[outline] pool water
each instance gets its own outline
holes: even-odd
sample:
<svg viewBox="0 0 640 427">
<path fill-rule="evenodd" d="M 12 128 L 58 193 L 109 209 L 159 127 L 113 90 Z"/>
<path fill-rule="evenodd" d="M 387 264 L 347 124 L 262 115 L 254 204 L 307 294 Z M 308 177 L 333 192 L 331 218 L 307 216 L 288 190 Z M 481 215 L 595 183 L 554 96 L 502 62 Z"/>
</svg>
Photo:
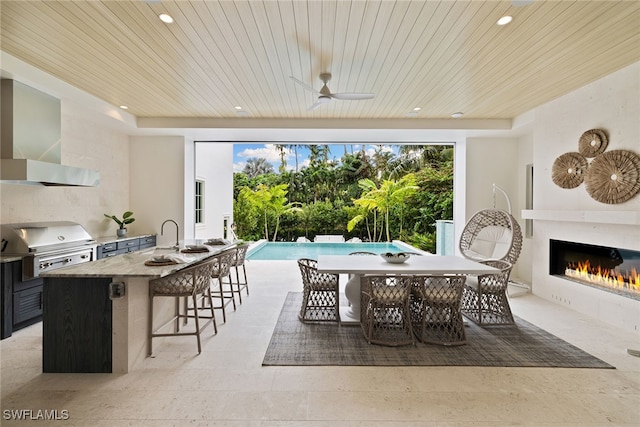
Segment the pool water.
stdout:
<svg viewBox="0 0 640 427">
<path fill-rule="evenodd" d="M 319 255 L 346 255 L 356 251 L 366 251 L 376 253 L 411 251 L 416 250 L 407 244 L 385 242 L 373 243 L 311 242 L 268 242 L 254 249 L 251 249 L 247 255 L 247 259 L 252 260 L 296 260 L 302 258 L 306 258 L 317 259 Z"/>
</svg>

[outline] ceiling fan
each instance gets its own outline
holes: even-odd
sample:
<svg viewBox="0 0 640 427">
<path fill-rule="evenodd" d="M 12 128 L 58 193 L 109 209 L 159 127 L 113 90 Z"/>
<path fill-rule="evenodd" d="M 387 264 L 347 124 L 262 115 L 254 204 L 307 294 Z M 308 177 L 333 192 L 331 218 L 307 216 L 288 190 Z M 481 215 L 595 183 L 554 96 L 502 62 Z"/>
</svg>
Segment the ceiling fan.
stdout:
<svg viewBox="0 0 640 427">
<path fill-rule="evenodd" d="M 333 99 L 344 100 L 362 100 L 374 98 L 374 93 L 332 93 L 326 84 L 331 80 L 331 73 L 321 73 L 319 77 L 322 82 L 324 83 L 322 87 L 319 91 L 310 86 L 298 79 L 292 76 L 290 78 L 307 90 L 311 91 L 318 95 L 318 98 L 316 102 L 308 108 L 309 111 L 314 110 L 320 106 L 329 102 Z"/>
</svg>

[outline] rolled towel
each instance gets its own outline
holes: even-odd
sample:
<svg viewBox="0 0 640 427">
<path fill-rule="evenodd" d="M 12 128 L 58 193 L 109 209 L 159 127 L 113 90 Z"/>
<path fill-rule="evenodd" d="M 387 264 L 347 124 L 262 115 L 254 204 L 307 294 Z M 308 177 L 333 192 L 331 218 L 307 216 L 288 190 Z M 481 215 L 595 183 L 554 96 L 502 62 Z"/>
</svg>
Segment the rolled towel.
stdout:
<svg viewBox="0 0 640 427">
<path fill-rule="evenodd" d="M 211 238 L 204 242 L 204 244 L 210 246 L 214 246 L 227 245 L 231 243 L 230 241 L 222 238 Z"/>
<path fill-rule="evenodd" d="M 184 248 L 186 249 L 181 250 L 182 253 L 199 253 L 210 252 L 213 250 L 210 246 L 202 245 L 188 245 Z"/>
</svg>

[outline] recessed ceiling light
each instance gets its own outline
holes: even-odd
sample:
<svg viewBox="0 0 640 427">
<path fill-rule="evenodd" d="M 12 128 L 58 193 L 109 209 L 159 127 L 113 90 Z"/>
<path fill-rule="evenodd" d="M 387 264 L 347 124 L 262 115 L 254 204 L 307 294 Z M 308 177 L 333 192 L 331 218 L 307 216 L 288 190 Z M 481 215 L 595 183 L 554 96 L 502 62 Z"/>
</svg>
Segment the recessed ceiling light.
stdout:
<svg viewBox="0 0 640 427">
<path fill-rule="evenodd" d="M 174 21 L 174 19 L 169 15 L 164 13 L 159 15 L 159 19 L 164 22 L 167 23 L 173 23 Z"/>
<path fill-rule="evenodd" d="M 501 25 L 499 26 L 505 25 L 511 22 L 513 18 L 512 17 L 512 16 L 507 15 L 502 17 L 497 21 L 497 25 Z"/>
<path fill-rule="evenodd" d="M 420 111 L 421 109 L 421 107 L 417 107 L 413 108 L 413 111 Z"/>
<path fill-rule="evenodd" d="M 124 110 L 127 110 L 129 107 L 125 105 L 121 105 L 118 107 Z"/>
<path fill-rule="evenodd" d="M 234 108 L 237 110 L 242 110 L 242 107 L 240 106 L 235 106 Z"/>
<path fill-rule="evenodd" d="M 455 118 L 459 118 L 463 116 L 465 114 L 461 112 L 456 112 L 450 115 L 452 116 L 450 117 Z"/>
</svg>

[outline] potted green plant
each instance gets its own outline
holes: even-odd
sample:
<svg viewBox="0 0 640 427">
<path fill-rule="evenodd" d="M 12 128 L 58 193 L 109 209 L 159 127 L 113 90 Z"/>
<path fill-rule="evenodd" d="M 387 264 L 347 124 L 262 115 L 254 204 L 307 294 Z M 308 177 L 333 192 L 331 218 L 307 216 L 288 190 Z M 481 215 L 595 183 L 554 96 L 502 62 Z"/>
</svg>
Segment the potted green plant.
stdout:
<svg viewBox="0 0 640 427">
<path fill-rule="evenodd" d="M 117 237 L 125 237 L 127 230 L 126 225 L 134 222 L 136 218 L 133 218 L 133 212 L 127 211 L 122 215 L 122 219 L 120 219 L 114 215 L 104 214 L 105 217 L 113 219 L 119 226 L 117 230 Z"/>
</svg>

